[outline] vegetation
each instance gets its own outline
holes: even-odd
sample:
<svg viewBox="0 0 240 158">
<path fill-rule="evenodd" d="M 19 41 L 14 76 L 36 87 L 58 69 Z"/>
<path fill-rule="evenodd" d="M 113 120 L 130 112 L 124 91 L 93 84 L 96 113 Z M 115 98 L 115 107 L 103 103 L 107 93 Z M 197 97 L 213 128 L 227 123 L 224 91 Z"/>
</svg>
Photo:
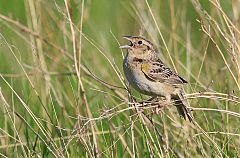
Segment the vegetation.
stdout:
<svg viewBox="0 0 240 158">
<path fill-rule="evenodd" d="M 240 157 L 240 133 L 239 128 L 240 116 L 240 2 L 236 0 L 229 1 L 225 0 L 134 0 L 84 0 L 0 0 L 0 137 L 0 157 Z M 157 103 L 140 103 L 149 99 L 133 90 L 131 94 L 122 72 L 122 63 L 124 52 L 119 49 L 120 44 L 127 44 L 122 35 L 140 35 L 144 36 L 153 42 L 163 60 L 190 83 L 185 86 L 186 96 L 191 106 L 196 124 L 191 123 L 179 117 L 174 106 L 170 105 L 156 112 Z"/>
</svg>

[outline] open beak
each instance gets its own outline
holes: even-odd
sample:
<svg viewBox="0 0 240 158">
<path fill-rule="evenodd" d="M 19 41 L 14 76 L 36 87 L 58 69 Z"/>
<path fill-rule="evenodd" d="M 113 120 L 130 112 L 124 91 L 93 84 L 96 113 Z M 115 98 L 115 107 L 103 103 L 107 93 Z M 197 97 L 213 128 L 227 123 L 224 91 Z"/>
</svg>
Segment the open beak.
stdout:
<svg viewBox="0 0 240 158">
<path fill-rule="evenodd" d="M 132 47 L 129 45 L 124 45 L 119 47 L 121 49 L 128 49 Z M 123 36 L 123 38 L 131 42 L 131 36 Z"/>
<path fill-rule="evenodd" d="M 123 36 L 123 38 L 129 41 L 133 40 L 132 39 L 132 36 Z"/>
<path fill-rule="evenodd" d="M 132 48 L 128 45 L 124 45 L 119 47 L 121 49 L 127 49 Z"/>
</svg>

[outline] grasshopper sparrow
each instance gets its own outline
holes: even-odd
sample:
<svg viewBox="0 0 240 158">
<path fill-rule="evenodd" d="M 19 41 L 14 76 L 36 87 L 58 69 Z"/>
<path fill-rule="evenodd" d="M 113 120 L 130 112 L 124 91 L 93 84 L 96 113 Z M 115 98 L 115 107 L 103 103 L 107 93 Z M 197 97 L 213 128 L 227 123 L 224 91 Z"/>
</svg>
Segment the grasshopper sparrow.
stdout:
<svg viewBox="0 0 240 158">
<path fill-rule="evenodd" d="M 188 82 L 178 75 L 163 63 L 158 56 L 158 54 L 155 50 L 152 43 L 144 38 L 139 36 L 124 36 L 123 38 L 127 39 L 131 43 L 128 45 L 120 46 L 121 49 L 127 49 L 127 53 L 124 59 L 123 64 L 123 68 L 126 78 L 132 87 L 141 93 L 146 95 L 155 97 L 162 96 L 166 98 L 167 103 L 171 103 L 171 99 L 173 99 L 179 113 L 184 119 L 188 118 L 191 122 L 193 117 L 190 112 L 187 108 L 188 103 L 186 99 L 184 98 L 183 93 L 183 84 Z"/>
</svg>

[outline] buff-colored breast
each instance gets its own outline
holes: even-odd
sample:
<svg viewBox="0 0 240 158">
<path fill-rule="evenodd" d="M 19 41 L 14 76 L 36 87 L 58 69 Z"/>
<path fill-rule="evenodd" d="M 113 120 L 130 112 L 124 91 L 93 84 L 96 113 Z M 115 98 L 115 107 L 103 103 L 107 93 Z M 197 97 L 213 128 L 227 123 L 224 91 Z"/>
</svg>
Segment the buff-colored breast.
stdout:
<svg viewBox="0 0 240 158">
<path fill-rule="evenodd" d="M 175 88 L 170 85 L 167 85 L 163 83 L 159 82 L 156 82 L 148 79 L 141 70 L 141 63 L 132 61 L 127 55 L 124 59 L 123 66 L 123 68 L 126 78 L 132 87 L 141 93 L 151 96 L 167 96 L 172 93 L 173 93 L 174 89 Z"/>
</svg>

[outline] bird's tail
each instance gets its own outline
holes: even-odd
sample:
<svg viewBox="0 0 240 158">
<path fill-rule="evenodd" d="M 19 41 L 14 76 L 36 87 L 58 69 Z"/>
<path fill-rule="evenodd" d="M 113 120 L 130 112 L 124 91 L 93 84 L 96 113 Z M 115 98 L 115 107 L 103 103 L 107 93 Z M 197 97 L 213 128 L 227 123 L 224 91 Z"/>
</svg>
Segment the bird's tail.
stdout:
<svg viewBox="0 0 240 158">
<path fill-rule="evenodd" d="M 188 117 L 188 119 L 191 123 L 193 121 L 193 117 L 190 110 L 187 107 L 188 103 L 186 99 L 183 95 L 183 94 L 182 90 L 176 97 L 175 99 L 174 97 L 175 103 L 175 105 L 179 114 L 186 120 Z"/>
</svg>

